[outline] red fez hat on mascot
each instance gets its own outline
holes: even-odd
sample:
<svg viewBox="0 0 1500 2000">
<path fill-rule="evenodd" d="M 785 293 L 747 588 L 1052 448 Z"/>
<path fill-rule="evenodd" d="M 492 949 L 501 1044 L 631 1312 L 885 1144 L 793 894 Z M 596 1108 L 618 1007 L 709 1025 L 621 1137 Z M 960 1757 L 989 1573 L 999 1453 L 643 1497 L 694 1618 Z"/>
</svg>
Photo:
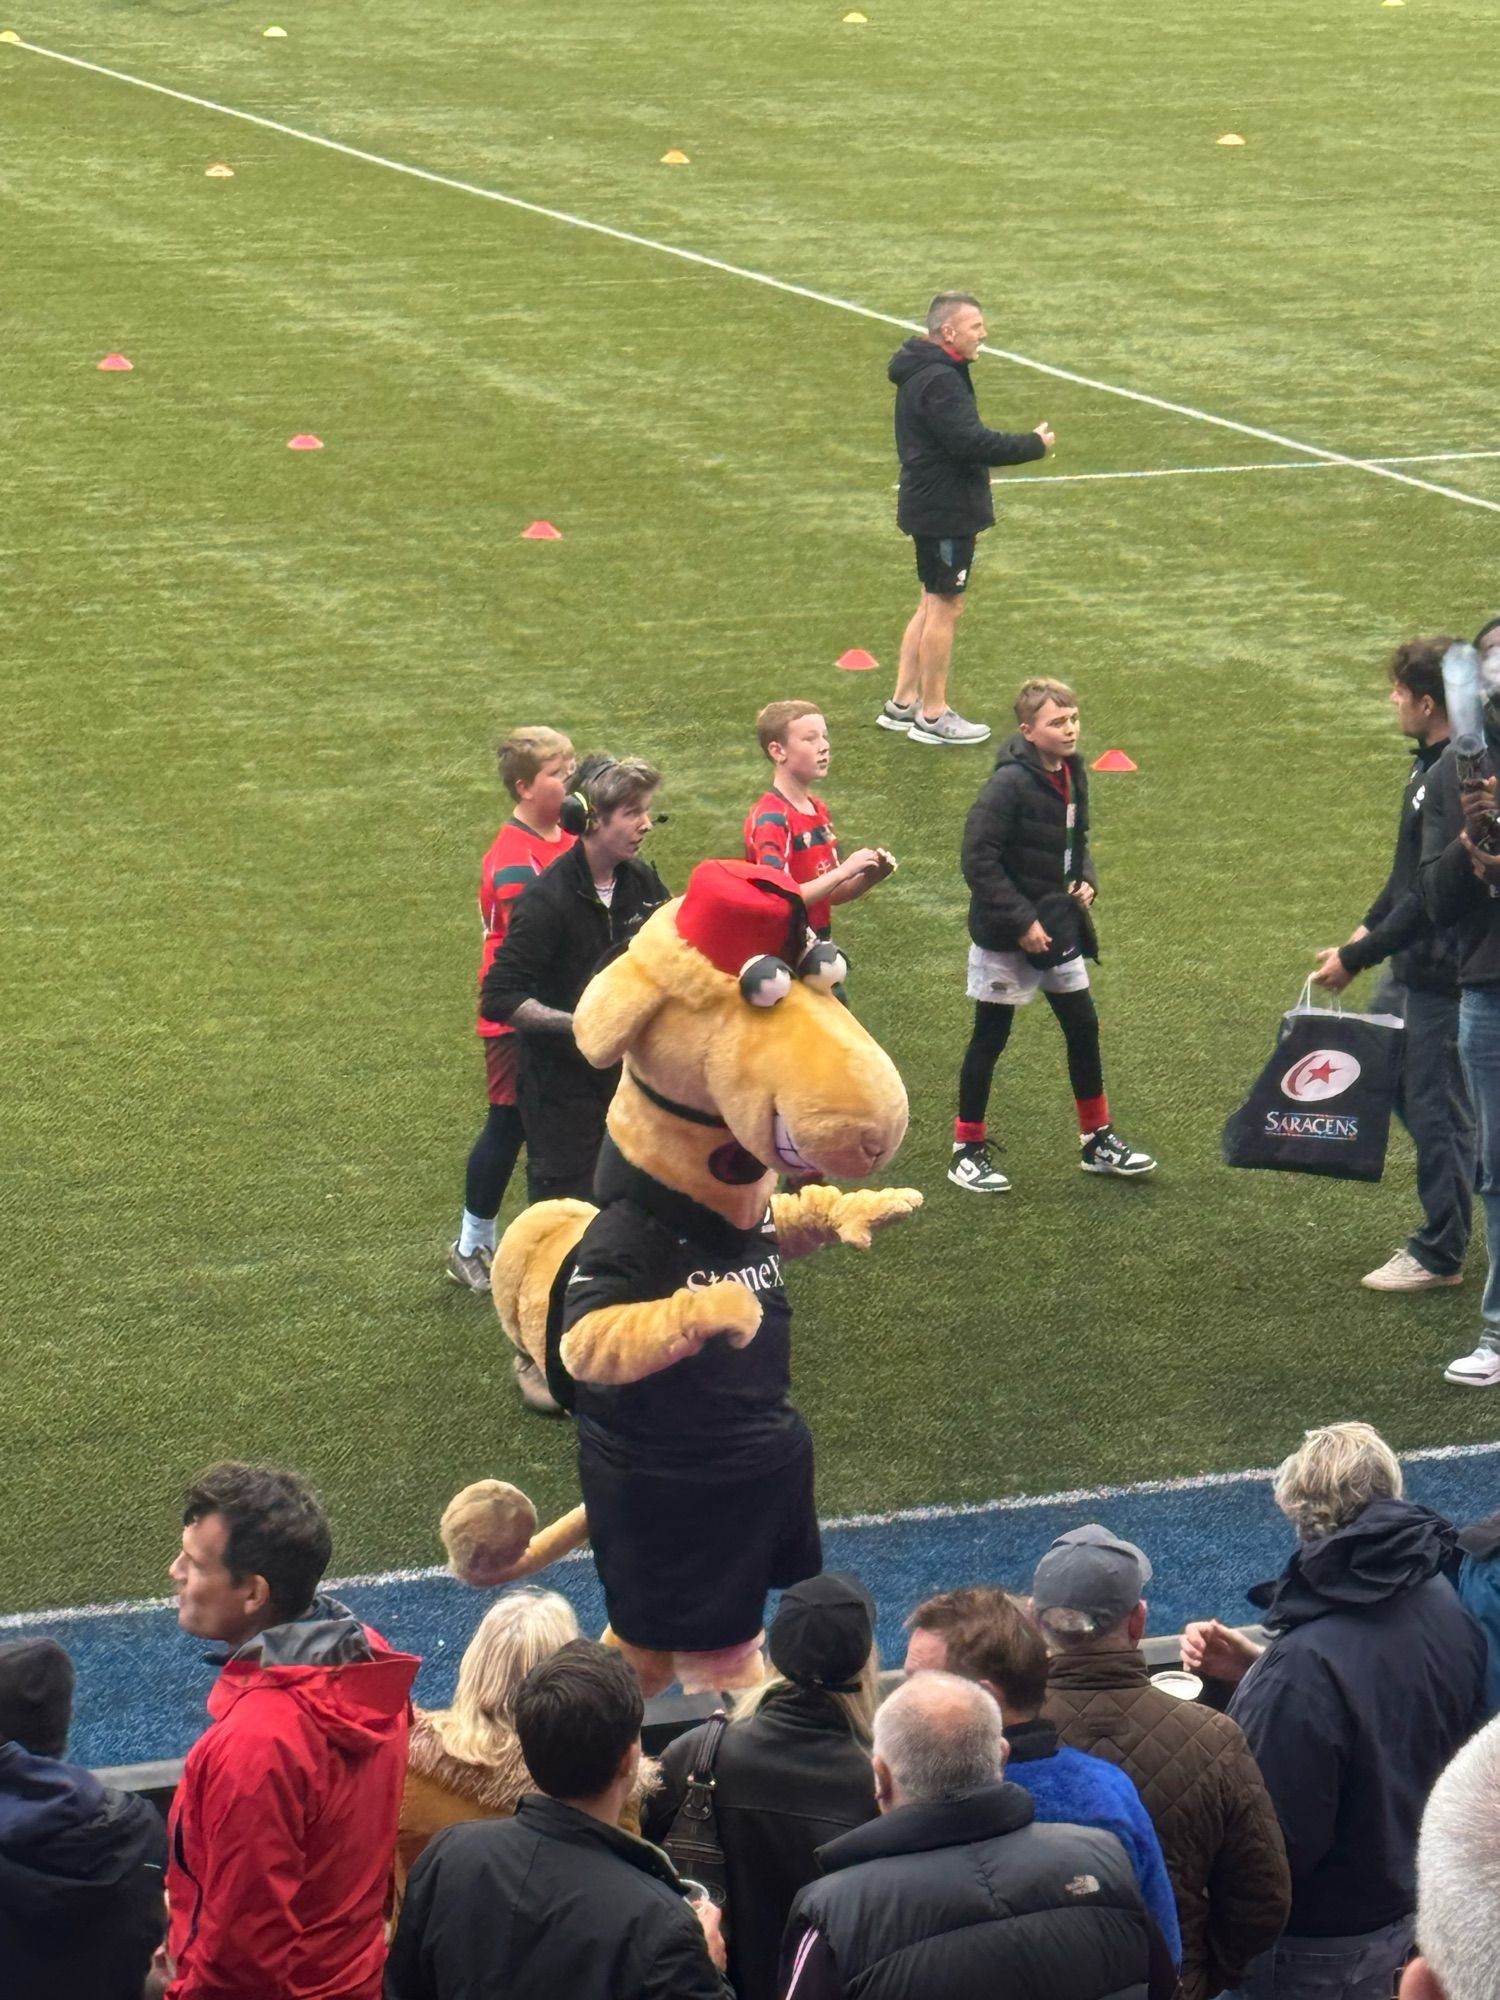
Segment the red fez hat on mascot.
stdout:
<svg viewBox="0 0 1500 2000">
<path fill-rule="evenodd" d="M 728 976 L 739 980 L 758 960 L 771 959 L 795 969 L 805 954 L 808 932 L 806 908 L 799 892 L 776 872 L 739 860 L 707 860 L 693 870 L 676 916 L 676 927 L 682 939 Z"/>
</svg>

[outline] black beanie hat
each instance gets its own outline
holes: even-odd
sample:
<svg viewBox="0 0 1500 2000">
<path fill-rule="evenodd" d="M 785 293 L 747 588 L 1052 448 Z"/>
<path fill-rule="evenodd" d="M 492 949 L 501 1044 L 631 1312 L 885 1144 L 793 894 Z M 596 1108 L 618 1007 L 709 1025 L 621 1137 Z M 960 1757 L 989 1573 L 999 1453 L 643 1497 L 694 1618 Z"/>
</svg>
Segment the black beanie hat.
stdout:
<svg viewBox="0 0 1500 2000">
<path fill-rule="evenodd" d="M 783 1593 L 769 1633 L 769 1655 L 776 1670 L 793 1685 L 833 1692 L 853 1692 L 873 1645 L 874 1604 L 857 1577 L 826 1572 L 789 1588 Z"/>
<path fill-rule="evenodd" d="M 63 1647 L 49 1638 L 36 1638 L 0 1643 L 0 1741 L 13 1741 L 36 1756 L 61 1757 L 66 1748 L 75 1680 L 73 1664 Z"/>
</svg>

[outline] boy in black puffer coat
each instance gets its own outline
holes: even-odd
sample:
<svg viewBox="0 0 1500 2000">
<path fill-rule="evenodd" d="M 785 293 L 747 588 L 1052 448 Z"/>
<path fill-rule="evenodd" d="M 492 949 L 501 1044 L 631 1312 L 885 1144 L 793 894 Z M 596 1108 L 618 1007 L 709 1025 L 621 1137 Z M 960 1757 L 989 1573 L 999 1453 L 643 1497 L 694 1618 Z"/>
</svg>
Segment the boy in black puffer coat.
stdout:
<svg viewBox="0 0 1500 2000">
<path fill-rule="evenodd" d="M 962 1065 L 949 1180 L 969 1192 L 1007 1192 L 1010 1183 L 994 1164 L 987 1143 L 986 1111 L 994 1068 L 1008 1040 L 1017 1008 L 1043 991 L 1063 1031 L 1079 1123 L 1084 1171 L 1135 1177 L 1153 1171 L 1157 1162 L 1113 1132 L 1103 1081 L 1097 1014 L 1089 987 L 1086 959 L 1098 956 L 1090 911 L 1098 883 L 1088 845 L 1088 791 L 1085 765 L 1078 753 L 1078 696 L 1060 680 L 1034 679 L 1023 684 L 1014 703 L 1020 731 L 1005 744 L 965 823 L 962 869 L 970 889 L 968 995 L 976 1002 L 973 1034 Z"/>
</svg>

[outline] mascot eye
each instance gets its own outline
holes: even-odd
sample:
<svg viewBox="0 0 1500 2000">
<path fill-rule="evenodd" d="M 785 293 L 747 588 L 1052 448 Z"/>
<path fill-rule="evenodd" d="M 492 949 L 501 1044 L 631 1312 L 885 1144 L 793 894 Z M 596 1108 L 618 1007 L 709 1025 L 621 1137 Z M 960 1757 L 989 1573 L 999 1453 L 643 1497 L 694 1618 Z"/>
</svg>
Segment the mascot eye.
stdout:
<svg viewBox="0 0 1500 2000">
<path fill-rule="evenodd" d="M 743 966 L 739 975 L 739 984 L 742 996 L 754 1006 L 771 1007 L 783 1000 L 791 989 L 793 977 L 790 967 L 778 957 L 766 955 L 754 958 Z"/>
<path fill-rule="evenodd" d="M 829 993 L 848 976 L 848 963 L 843 953 L 829 941 L 821 940 L 811 945 L 801 960 L 798 975 L 804 984 L 822 993 Z"/>
</svg>

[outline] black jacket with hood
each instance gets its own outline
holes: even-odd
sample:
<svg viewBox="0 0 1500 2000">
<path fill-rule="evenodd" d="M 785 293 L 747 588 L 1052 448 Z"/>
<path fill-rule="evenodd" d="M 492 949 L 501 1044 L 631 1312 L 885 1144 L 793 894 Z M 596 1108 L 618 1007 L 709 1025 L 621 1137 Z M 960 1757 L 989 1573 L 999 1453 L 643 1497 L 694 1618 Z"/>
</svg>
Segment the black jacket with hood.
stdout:
<svg viewBox="0 0 1500 2000">
<path fill-rule="evenodd" d="M 913 537 L 971 537 L 995 523 L 989 467 L 1029 462 L 1045 456 L 1046 447 L 1036 431 L 1017 434 L 989 430 L 980 420 L 968 362 L 955 358 L 938 340 L 916 335 L 905 342 L 888 363 L 888 376 L 897 389 L 894 416 L 896 446 L 901 465 L 897 520 L 901 531 Z"/>
<path fill-rule="evenodd" d="M 1339 958 L 1352 974 L 1391 959 L 1392 975 L 1410 988 L 1456 998 L 1458 990 L 1458 946 L 1451 930 L 1437 928 L 1424 903 L 1420 884 L 1424 815 L 1433 771 L 1447 743 L 1419 746 L 1404 789 L 1394 855 L 1389 877 L 1363 921 L 1367 936 L 1339 948 Z"/>
<path fill-rule="evenodd" d="M 150 1960 L 165 1931 L 164 1872 L 167 1855 L 166 1825 L 146 1800 L 102 1785 L 91 1772 L 0 1742 L 0 1993 L 16 2000 L 140 2000 Z"/>
<path fill-rule="evenodd" d="M 1019 732 L 1001 746 L 994 769 L 967 815 L 960 863 L 970 891 L 969 932 L 973 942 L 984 949 L 1010 952 L 1037 918 L 1040 898 L 1064 892 L 1071 882 L 1082 880 L 1097 888 L 1097 878 L 1089 848 L 1088 783 L 1085 762 L 1076 752 L 1065 761 L 1068 798 L 1044 769 L 1037 749 Z"/>
<path fill-rule="evenodd" d="M 1399 1921 L 1416 1907 L 1415 1854 L 1421 1815 L 1432 1786 L 1447 1762 L 1484 1719 L 1485 1641 L 1444 1572 L 1452 1563 L 1456 1532 L 1441 1516 L 1407 1501 L 1386 1498 L 1372 1501 L 1350 1522 L 1326 1537 L 1299 1544 L 1280 1577 L 1249 1592 L 1274 1640 L 1237 1688 L 1228 1712 L 1244 1731 L 1281 1820 L 1292 1877 L 1292 1904 L 1286 1934 L 1298 1937 L 1360 1936 Z"/>
<path fill-rule="evenodd" d="M 652 911 L 668 900 L 669 892 L 649 862 L 627 859 L 616 866 L 612 899 L 607 909 L 596 892 L 584 841 L 579 841 L 540 875 L 515 901 L 506 935 L 482 982 L 479 1011 L 484 1020 L 507 1023 L 527 998 L 557 1010 L 571 1012 L 594 973 L 612 952 L 627 943 Z M 521 1030 L 517 1093 L 532 1165 L 540 1178 L 557 1179 L 592 1172 L 602 1139 L 605 1117 L 619 1079 L 619 1065 L 596 1070 L 579 1051 L 570 1033 Z"/>
</svg>

